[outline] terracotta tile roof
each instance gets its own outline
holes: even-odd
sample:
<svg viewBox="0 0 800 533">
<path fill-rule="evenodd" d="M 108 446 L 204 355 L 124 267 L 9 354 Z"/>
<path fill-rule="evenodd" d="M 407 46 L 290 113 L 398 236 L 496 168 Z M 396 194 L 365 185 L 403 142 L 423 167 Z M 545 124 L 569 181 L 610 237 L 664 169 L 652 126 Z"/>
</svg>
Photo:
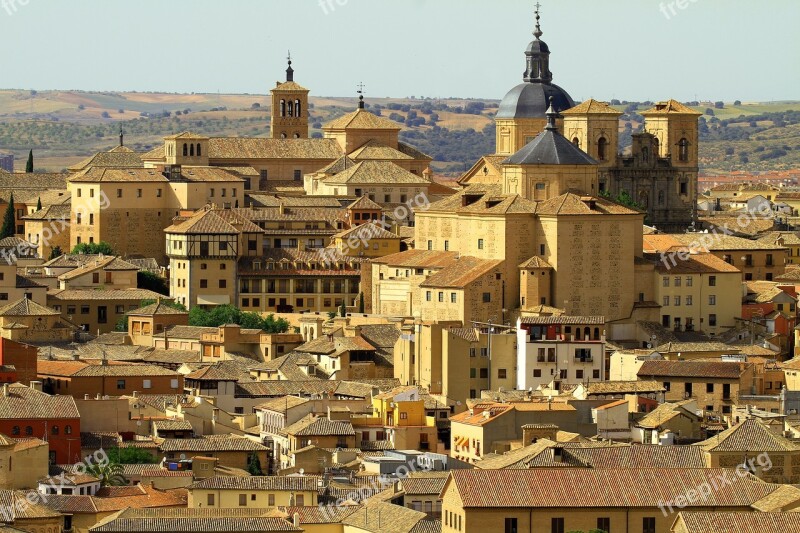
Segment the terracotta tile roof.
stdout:
<svg viewBox="0 0 800 533">
<path fill-rule="evenodd" d="M 146 289 L 66 289 L 64 290 L 54 290 L 48 291 L 48 298 L 52 298 L 56 300 L 65 301 L 100 300 L 132 301 L 153 300 L 164 296 L 160 294 Z"/>
<path fill-rule="evenodd" d="M 173 315 L 188 315 L 188 311 L 182 311 L 173 307 L 166 305 L 165 301 L 159 298 L 155 303 L 128 312 L 128 315 L 139 316 Z"/>
<path fill-rule="evenodd" d="M 278 92 L 283 91 L 292 91 L 290 92 L 298 91 L 302 91 L 309 92 L 309 90 L 303 87 L 297 83 L 293 81 L 284 81 L 286 82 L 281 82 L 272 89 L 271 88 L 271 92 L 274 91 Z"/>
<path fill-rule="evenodd" d="M 673 99 L 656 103 L 654 107 L 648 110 L 640 112 L 641 115 L 646 117 L 649 116 L 667 114 L 683 114 L 701 116 L 702 114 Z"/>
<path fill-rule="evenodd" d="M 796 444 L 782 436 L 775 433 L 768 428 L 756 418 L 752 418 L 728 429 L 711 438 L 695 445 L 708 452 L 775 452 L 800 451 L 800 445 Z"/>
<path fill-rule="evenodd" d="M 442 268 L 451 265 L 456 259 L 459 253 L 450 251 L 433 251 L 413 249 L 377 258 L 372 261 L 373 263 L 384 264 L 394 267 L 425 268 Z"/>
<path fill-rule="evenodd" d="M 185 220 L 176 223 L 166 228 L 164 232 L 170 234 L 215 234 L 238 235 L 239 231 L 212 210 L 205 210 L 196 214 Z"/>
<path fill-rule="evenodd" d="M 347 206 L 347 209 L 352 210 L 382 210 L 382 207 L 369 198 L 367 195 L 364 195 L 359 198 Z"/>
<path fill-rule="evenodd" d="M 288 409 L 308 403 L 311 400 L 290 395 L 280 397 L 268 400 L 255 406 L 254 409 L 263 410 L 268 410 L 280 413 L 285 414 Z"/>
<path fill-rule="evenodd" d="M 409 508 L 382 501 L 368 501 L 366 504 L 342 520 L 346 530 L 375 533 L 427 533 L 432 529 L 416 529 L 421 522 L 427 522 L 427 514 Z"/>
<path fill-rule="evenodd" d="M 247 438 L 224 435 L 225 436 L 207 436 L 199 438 L 185 439 L 166 439 L 157 446 L 164 452 L 210 452 L 261 451 L 267 449 L 262 445 Z"/>
<path fill-rule="evenodd" d="M 283 434 L 295 436 L 351 436 L 356 435 L 351 421 L 331 420 L 323 416 L 308 415 L 297 422 L 286 427 L 282 431 Z"/>
<path fill-rule="evenodd" d="M 681 361 L 659 360 L 646 360 L 641 367 L 636 375 L 644 378 L 651 377 L 675 377 L 735 379 L 739 379 L 745 368 L 745 364 L 734 362 L 708 361 Z"/>
<path fill-rule="evenodd" d="M 616 203 L 608 199 L 600 197 L 587 197 L 568 192 L 559 196 L 540 202 L 536 210 L 536 215 L 606 215 L 610 214 L 619 215 L 641 215 L 642 212 Z"/>
<path fill-rule="evenodd" d="M 734 531 L 738 533 L 785 533 L 789 531 L 800 531 L 800 513 L 792 512 L 777 513 L 773 512 L 766 513 L 752 512 L 681 512 L 678 516 L 676 523 L 681 525 L 686 533 L 717 533 L 729 531 Z"/>
<path fill-rule="evenodd" d="M 546 261 L 540 257 L 534 256 L 519 265 L 519 268 L 523 269 L 540 268 L 552 268 L 552 266 Z"/>
<path fill-rule="evenodd" d="M 153 426 L 155 431 L 192 431 L 193 428 L 190 422 L 186 420 L 162 420 L 158 421 L 154 421 Z"/>
<path fill-rule="evenodd" d="M 70 220 L 71 214 L 71 206 L 68 202 L 67 204 L 52 205 L 48 205 L 40 210 L 22 217 L 23 220 Z"/>
<path fill-rule="evenodd" d="M 368 242 L 373 239 L 380 239 L 401 240 L 400 236 L 385 229 L 376 221 L 359 225 L 336 234 L 332 237 L 346 240 L 350 238 L 361 240 Z"/>
<path fill-rule="evenodd" d="M 468 256 L 461 256 L 449 265 L 430 275 L 420 286 L 424 288 L 454 288 L 461 289 L 465 288 L 470 284 L 477 281 L 502 265 L 504 261 L 500 260 L 481 259 Z"/>
<path fill-rule="evenodd" d="M 369 184 L 426 185 L 430 185 L 430 181 L 405 169 L 390 161 L 376 160 L 364 160 L 340 172 L 321 179 L 325 184 Z"/>
<path fill-rule="evenodd" d="M 360 147 L 351 152 L 348 156 L 352 161 L 367 160 L 385 160 L 389 161 L 400 160 L 413 160 L 414 158 L 394 148 L 384 145 L 376 140 L 372 139 Z"/>
<path fill-rule="evenodd" d="M 403 129 L 396 123 L 388 119 L 380 117 L 364 109 L 358 109 L 323 125 L 323 130 L 348 129 L 373 129 L 398 130 Z"/>
<path fill-rule="evenodd" d="M 74 400 L 71 396 L 52 396 L 20 384 L 11 384 L 7 386 L 8 396 L 0 394 L 0 419 L 10 420 L 21 419 L 74 419 L 81 418 Z"/>
<path fill-rule="evenodd" d="M 736 476 L 732 469 L 652 469 L 630 468 L 586 469 L 562 468 L 539 468 L 523 470 L 515 469 L 491 470 L 453 470 L 447 484 L 454 483 L 465 508 L 492 507 L 552 508 L 639 507 L 656 508 L 665 501 L 671 501 L 708 481 L 713 476 L 718 474 L 733 482 L 712 492 L 701 504 L 705 507 L 746 507 L 777 489 L 779 485 L 764 483 L 758 480 Z"/>
<path fill-rule="evenodd" d="M 15 192 L 15 199 L 16 201 L 19 193 L 26 190 L 36 190 L 36 197 L 43 192 L 47 190 L 54 189 L 66 190 L 66 184 L 69 174 L 53 173 L 0 173 L 0 189 L 8 189 Z"/>
<path fill-rule="evenodd" d="M 716 256 L 710 253 L 690 253 L 688 249 L 683 249 L 686 253 L 688 257 L 684 260 L 676 255 L 674 261 L 668 258 L 665 263 L 664 258 L 659 254 L 644 253 L 644 259 L 648 261 L 655 266 L 656 272 L 663 274 L 694 274 L 717 273 L 741 273 L 739 269 Z M 670 249 L 671 253 L 675 249 Z"/>
<path fill-rule="evenodd" d="M 283 139 L 261 138 L 233 138 L 210 138 L 209 143 L 209 158 L 217 160 L 231 159 L 236 160 L 271 159 L 311 159 L 334 160 L 344 155 L 336 139 Z"/>
<path fill-rule="evenodd" d="M 719 351 L 734 354 L 739 353 L 739 348 L 720 342 L 713 341 L 691 342 L 677 342 L 671 341 L 664 344 L 657 346 L 654 350 L 661 353 L 688 352 L 717 352 Z"/>
<path fill-rule="evenodd" d="M 644 428 L 654 429 L 658 429 L 676 417 L 680 416 L 684 416 L 697 421 L 700 418 L 694 413 L 686 410 L 682 405 L 674 403 L 665 403 L 660 405 L 637 422 L 636 426 Z"/>
<path fill-rule="evenodd" d="M 286 207 L 319 207 L 339 209 L 342 207 L 342 201 L 336 197 L 314 196 L 304 196 L 298 197 L 259 193 L 251 193 L 249 196 L 254 206 L 263 207 L 278 207 L 282 205 Z"/>
<path fill-rule="evenodd" d="M 28 298 L 23 298 L 15 302 L 10 303 L 0 308 L 0 316 L 7 317 L 34 316 L 53 316 L 60 315 L 59 312 L 47 307 L 41 305 Z"/>
<path fill-rule="evenodd" d="M 59 280 L 67 281 L 96 270 L 111 271 L 139 271 L 138 267 L 116 256 L 97 257 L 94 261 L 89 261 L 85 262 L 80 266 L 70 271 L 59 276 Z"/>
<path fill-rule="evenodd" d="M 213 364 L 202 368 L 190 373 L 185 376 L 185 379 L 197 381 L 231 381 L 236 382 L 245 377 L 242 372 L 237 371 L 229 366 L 224 366 L 217 364 Z"/>
<path fill-rule="evenodd" d="M 716 234 L 706 248 L 711 251 L 722 251 L 731 250 L 735 251 L 742 250 L 785 250 L 786 248 L 777 245 L 730 235 Z M 672 237 L 684 245 L 697 245 L 700 235 L 696 234 L 671 234 Z"/>
<path fill-rule="evenodd" d="M 319 482 L 321 478 L 317 476 L 304 476 L 252 476 L 248 477 L 228 476 L 216 476 L 196 482 L 189 486 L 190 490 L 200 489 L 223 490 L 268 491 L 294 491 L 317 492 Z"/>
<path fill-rule="evenodd" d="M 559 113 L 565 116 L 588 114 L 607 114 L 621 116 L 623 113 L 610 106 L 607 102 L 598 101 L 591 98 L 569 109 L 568 109 Z"/>
<path fill-rule="evenodd" d="M 91 364 L 75 361 L 39 360 L 38 365 L 38 371 L 39 375 L 56 376 L 89 377 L 100 376 L 140 377 L 159 376 L 166 376 L 179 377 L 178 373 L 160 366 L 145 364 L 133 364 L 110 362 L 106 365 L 100 364 Z"/>
<path fill-rule="evenodd" d="M 479 338 L 478 334 L 478 330 L 474 328 L 451 328 L 447 330 L 450 334 L 471 342 L 478 342 Z"/>
<path fill-rule="evenodd" d="M 620 381 L 598 382 L 591 382 L 586 385 L 586 391 L 588 395 L 620 394 L 623 393 L 635 393 L 660 392 L 664 391 L 663 383 L 657 381 L 640 380 L 638 381 Z"/>
<path fill-rule="evenodd" d="M 252 532 L 256 533 L 279 532 L 299 532 L 304 531 L 283 518 L 262 516 L 266 513 L 265 509 L 221 509 L 205 508 L 163 509 L 125 509 L 105 518 L 89 529 L 90 533 L 137 533 L 146 532 L 181 533 L 239 533 Z"/>
<path fill-rule="evenodd" d="M 77 172 L 85 169 L 89 167 L 121 168 L 143 168 L 142 154 L 135 152 L 126 147 L 118 147 L 110 151 L 100 152 L 80 162 L 73 165 L 67 169 L 71 172 Z"/>
<path fill-rule="evenodd" d="M 569 448 L 564 451 L 592 468 L 599 469 L 607 468 L 611 469 L 622 468 L 639 469 L 660 468 L 668 469 L 677 468 L 684 468 L 705 469 L 707 465 L 703 450 L 691 445 L 676 445 L 670 446 L 648 445 L 633 445 L 629 446 L 598 447 L 586 448 Z"/>
</svg>

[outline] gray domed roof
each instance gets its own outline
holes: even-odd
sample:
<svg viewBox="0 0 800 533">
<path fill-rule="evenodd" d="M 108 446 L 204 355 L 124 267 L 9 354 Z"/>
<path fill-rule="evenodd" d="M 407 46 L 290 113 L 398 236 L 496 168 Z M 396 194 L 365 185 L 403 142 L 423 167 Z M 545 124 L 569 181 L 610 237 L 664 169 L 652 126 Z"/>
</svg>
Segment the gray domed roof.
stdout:
<svg viewBox="0 0 800 533">
<path fill-rule="evenodd" d="M 500 104 L 496 118 L 545 118 L 551 96 L 553 99 L 553 105 L 556 111 L 563 111 L 575 106 L 574 102 L 565 90 L 554 84 L 535 81 L 533 82 L 525 82 L 515 87 L 507 93 Z"/>
<path fill-rule="evenodd" d="M 529 165 L 598 165 L 597 161 L 577 147 L 557 131 L 556 124 L 557 113 L 551 106 L 546 113 L 548 123 L 544 130 L 535 138 L 514 154 L 504 160 L 502 164 Z"/>
</svg>

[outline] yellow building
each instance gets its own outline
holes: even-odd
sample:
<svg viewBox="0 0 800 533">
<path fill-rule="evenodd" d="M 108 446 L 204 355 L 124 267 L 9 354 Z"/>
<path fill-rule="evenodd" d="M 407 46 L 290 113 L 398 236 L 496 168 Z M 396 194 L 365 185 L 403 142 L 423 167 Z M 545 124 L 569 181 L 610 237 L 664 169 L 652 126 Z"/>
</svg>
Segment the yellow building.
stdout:
<svg viewBox="0 0 800 533">
<path fill-rule="evenodd" d="M 71 323 L 63 321 L 58 311 L 38 304 L 29 298 L 24 298 L 0 307 L 0 335 L 4 338 L 20 342 L 32 342 L 36 343 L 53 342 L 70 342 L 73 338 L 76 327 Z"/>
<path fill-rule="evenodd" d="M 707 251 L 733 266 L 741 270 L 745 281 L 755 281 L 762 280 L 771 281 L 785 272 L 789 257 L 789 247 L 762 241 L 757 241 L 720 233 L 714 234 L 689 234 L 670 234 L 673 238 L 694 251 Z M 679 260 L 677 256 L 670 255 L 669 264 Z"/>
<path fill-rule="evenodd" d="M 16 440 L 0 434 L 0 459 L 7 468 L 0 469 L 0 489 L 7 490 L 32 489 L 36 488 L 39 480 L 48 476 L 49 450 L 48 442 L 35 438 Z"/>
<path fill-rule="evenodd" d="M 333 236 L 332 241 L 333 246 L 342 256 L 379 257 L 401 252 L 401 237 L 385 229 L 380 222 L 373 222 L 360 224 Z"/>
<path fill-rule="evenodd" d="M 637 374 L 639 379 L 661 381 L 666 389 L 664 400 L 672 402 L 688 399 L 695 399 L 699 408 L 707 412 L 729 417 L 732 412 L 732 406 L 738 403 L 740 394 L 750 394 L 755 384 L 755 370 L 753 364 L 728 361 L 688 361 L 648 360 L 643 363 Z"/>
<path fill-rule="evenodd" d="M 69 202 L 45 206 L 40 210 L 28 214 L 23 218 L 25 226 L 25 234 L 28 241 L 38 246 L 38 253 L 40 258 L 49 258 L 56 247 L 63 252 L 69 251 L 70 241 L 69 223 L 71 216 L 71 208 Z"/>
<path fill-rule="evenodd" d="M 394 449 L 403 450 L 438 451 L 436 418 L 426 414 L 425 403 L 418 386 L 403 386 L 372 397 L 372 417 L 355 417 L 351 419 L 357 435 L 357 442 L 387 440 L 392 443 Z M 379 436 L 385 436 L 382 440 Z"/>
<path fill-rule="evenodd" d="M 137 279 L 138 267 L 116 256 L 105 256 L 101 254 L 94 259 L 84 262 L 82 265 L 59 276 L 59 289 L 122 289 L 137 288 Z"/>
<path fill-rule="evenodd" d="M 169 167 L 120 169 L 91 167 L 73 176 L 68 180 L 68 189 L 72 195 L 70 227 L 70 247 L 83 243 L 108 242 L 115 252 L 121 255 L 135 254 L 162 260 L 166 255 L 163 240 L 152 238 L 169 226 L 181 210 L 194 210 L 215 202 L 235 208 L 244 200 L 244 181 L 237 175 L 224 169 L 201 166 L 189 166 L 200 162 L 198 156 L 172 155 L 173 162 Z M 180 154 L 184 146 L 203 146 L 206 140 L 188 132 L 166 140 Z"/>
<path fill-rule="evenodd" d="M 787 248 L 788 252 L 787 265 L 800 264 L 800 238 L 795 232 L 778 232 L 771 232 L 760 236 L 757 240 L 766 244 L 769 244 Z"/>
<path fill-rule="evenodd" d="M 710 253 L 692 253 L 684 253 L 684 259 L 664 260 L 658 254 L 646 254 L 645 258 L 655 263 L 655 269 L 653 283 L 655 302 L 661 305 L 661 322 L 663 327 L 677 331 L 701 331 L 710 335 L 717 335 L 735 326 L 735 318 L 741 315 L 741 293 L 742 273 L 739 269 Z"/>
<path fill-rule="evenodd" d="M 216 476 L 194 483 L 188 487 L 189 491 L 188 508 L 210 508 L 214 509 L 229 508 L 256 508 L 261 509 L 278 506 L 317 506 L 318 485 L 320 478 L 313 476 L 254 476 L 248 477 Z"/>
</svg>

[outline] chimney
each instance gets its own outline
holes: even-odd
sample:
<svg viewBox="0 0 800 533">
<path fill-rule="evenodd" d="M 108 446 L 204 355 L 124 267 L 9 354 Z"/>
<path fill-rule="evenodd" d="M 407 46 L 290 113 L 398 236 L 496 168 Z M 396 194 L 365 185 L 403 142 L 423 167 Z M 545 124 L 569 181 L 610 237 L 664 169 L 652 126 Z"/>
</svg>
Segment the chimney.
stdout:
<svg viewBox="0 0 800 533">
<path fill-rule="evenodd" d="M 8 383 L 4 383 L 3 386 L 3 397 L 8 397 L 9 395 L 9 387 Z"/>
<path fill-rule="evenodd" d="M 330 422 L 331 418 L 331 414 L 330 405 L 328 405 L 327 408 L 327 418 Z"/>
<path fill-rule="evenodd" d="M 88 394 L 84 394 L 84 400 L 90 400 L 90 395 Z"/>
<path fill-rule="evenodd" d="M 295 512 L 293 515 L 293 524 L 295 528 L 299 528 L 300 526 L 300 520 L 299 513 Z"/>
<path fill-rule="evenodd" d="M 133 391 L 132 395 L 134 399 L 138 397 L 138 391 Z"/>
<path fill-rule="evenodd" d="M 34 380 L 35 381 L 30 381 L 30 388 L 31 388 L 40 392 L 44 391 L 43 390 L 43 386 L 42 381 Z"/>
</svg>

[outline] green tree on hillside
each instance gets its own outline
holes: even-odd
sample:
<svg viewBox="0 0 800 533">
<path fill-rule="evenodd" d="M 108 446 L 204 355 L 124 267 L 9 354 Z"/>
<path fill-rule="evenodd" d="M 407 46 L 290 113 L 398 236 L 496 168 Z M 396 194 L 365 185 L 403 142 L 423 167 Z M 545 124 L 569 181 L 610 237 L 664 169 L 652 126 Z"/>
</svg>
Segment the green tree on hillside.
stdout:
<svg viewBox="0 0 800 533">
<path fill-rule="evenodd" d="M 145 449 L 133 447 L 134 446 L 125 446 L 123 447 L 116 447 L 108 450 L 108 457 L 111 464 L 116 463 L 121 465 L 128 464 L 153 464 L 159 461 Z"/>
<path fill-rule="evenodd" d="M 256 452 L 250 454 L 248 461 L 247 470 L 251 476 L 259 476 L 263 475 L 260 460 Z"/>
<path fill-rule="evenodd" d="M 51 250 L 50 256 L 49 256 L 48 260 L 51 260 L 61 256 L 63 253 L 60 247 L 61 246 L 55 245 Z"/>
<path fill-rule="evenodd" d="M 34 169 L 34 165 L 33 156 L 32 150 L 30 150 L 26 165 L 26 169 L 25 172 L 28 173 L 33 173 Z"/>
<path fill-rule="evenodd" d="M 36 210 L 38 211 L 42 210 L 42 208 L 41 197 L 39 197 L 37 201 L 37 206 Z"/>
<path fill-rule="evenodd" d="M 14 197 L 12 191 L 4 217 L 2 227 L 0 230 L 0 239 L 13 236 L 15 235 L 15 214 Z"/>
</svg>

